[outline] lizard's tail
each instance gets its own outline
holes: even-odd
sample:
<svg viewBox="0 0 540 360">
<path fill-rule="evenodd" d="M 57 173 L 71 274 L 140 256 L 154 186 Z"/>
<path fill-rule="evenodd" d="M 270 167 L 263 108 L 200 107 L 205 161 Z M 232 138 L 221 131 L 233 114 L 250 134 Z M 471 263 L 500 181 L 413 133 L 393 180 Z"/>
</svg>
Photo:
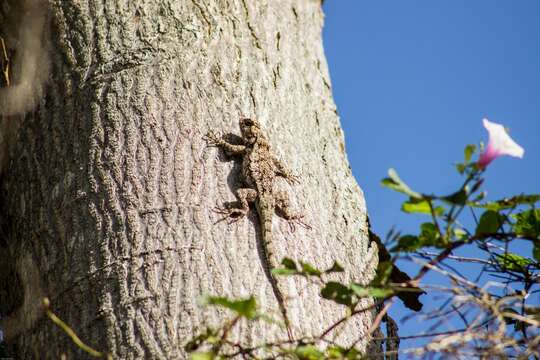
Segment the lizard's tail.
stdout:
<svg viewBox="0 0 540 360">
<path fill-rule="evenodd" d="M 277 258 L 277 253 L 274 242 L 273 237 L 273 231 L 272 227 L 273 223 L 273 209 L 267 210 L 268 209 L 262 210 L 259 213 L 262 230 L 262 237 L 264 256 L 268 263 L 268 267 L 271 269 L 278 267 L 280 264 Z"/>
<path fill-rule="evenodd" d="M 278 259 L 272 234 L 272 223 L 274 212 L 273 201 L 259 201 L 267 206 L 261 206 L 258 210 L 262 231 L 262 255 L 265 271 L 266 274 L 270 282 L 286 327 L 289 340 L 294 341 L 291 325 L 286 310 L 284 297 L 278 286 L 278 282 L 276 278 L 272 273 L 272 269 L 279 267 L 280 264 Z"/>
</svg>

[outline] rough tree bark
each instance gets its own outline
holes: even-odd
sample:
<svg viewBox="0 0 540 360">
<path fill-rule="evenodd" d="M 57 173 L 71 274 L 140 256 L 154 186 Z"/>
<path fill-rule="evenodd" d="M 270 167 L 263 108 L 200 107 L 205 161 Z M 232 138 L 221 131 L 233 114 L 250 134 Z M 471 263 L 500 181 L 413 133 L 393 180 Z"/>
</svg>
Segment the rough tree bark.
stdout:
<svg viewBox="0 0 540 360">
<path fill-rule="evenodd" d="M 307 261 L 324 269 L 337 260 L 349 270 L 344 277 L 364 282 L 371 279 L 377 256 L 368 244 L 364 198 L 349 169 L 321 40 L 323 17 L 320 1 L 306 0 L 251 1 L 247 0 L 141 0 L 51 0 L 43 3 L 47 11 L 45 28 L 35 35 L 49 39 L 38 58 L 51 60 L 44 95 L 38 98 L 35 109 L 23 115 L 5 112 L 2 122 L 17 122 L 18 126 L 3 173 L 5 236 L 2 251 L 17 275 L 6 278 L 1 289 L 10 296 L 0 301 L 6 333 L 22 358 L 57 358 L 61 352 L 74 359 L 82 356 L 62 332 L 41 314 L 39 298 L 49 296 L 53 310 L 93 347 L 111 352 L 115 358 L 182 358 L 185 340 L 204 324 L 218 324 L 228 314 L 200 307 L 196 302 L 203 293 L 235 297 L 256 295 L 263 309 L 279 318 L 278 307 L 259 258 L 257 221 L 254 215 L 236 224 L 215 223 L 218 217 L 211 209 L 217 204 L 232 200 L 237 167 L 214 148 L 207 148 L 203 136 L 209 129 L 238 134 L 239 117 L 257 117 L 278 156 L 301 177 L 301 185 L 286 186 L 295 205 L 302 210 L 313 229 L 289 233 L 285 221 L 274 219 L 274 231 L 282 256 Z M 279 279 L 297 334 L 317 334 L 345 311 L 318 296 L 318 289 L 295 277 Z M 284 335 L 283 329 L 260 322 L 251 327 L 241 326 L 242 335 L 254 341 Z M 340 336 L 344 343 L 365 337 L 372 315 L 359 316 Z M 16 14 L 13 0 L 1 9 L 4 19 L 29 13 Z M 16 21 L 2 32 L 18 29 Z"/>
</svg>

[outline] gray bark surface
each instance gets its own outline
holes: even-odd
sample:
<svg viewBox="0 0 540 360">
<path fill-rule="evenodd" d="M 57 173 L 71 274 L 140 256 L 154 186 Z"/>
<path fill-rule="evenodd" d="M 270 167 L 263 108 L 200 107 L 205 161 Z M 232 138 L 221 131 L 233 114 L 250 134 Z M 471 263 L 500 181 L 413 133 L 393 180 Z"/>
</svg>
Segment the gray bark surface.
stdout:
<svg viewBox="0 0 540 360">
<path fill-rule="evenodd" d="M 197 301 L 206 294 L 234 297 L 256 296 L 262 309 L 277 318 L 281 317 L 269 282 L 264 273 L 258 246 L 259 226 L 255 214 L 232 225 L 220 221 L 211 208 L 233 199 L 239 167 L 214 148 L 207 147 L 203 137 L 209 130 L 239 134 L 239 117 L 258 118 L 277 156 L 302 179 L 300 185 L 280 184 L 289 191 L 294 206 L 306 214 L 305 221 L 314 228 L 291 233 L 285 220 L 274 218 L 274 235 L 279 255 L 309 262 L 320 268 L 329 268 L 335 259 L 348 270 L 338 278 L 367 282 L 372 278 L 377 257 L 368 245 L 365 202 L 348 166 L 343 137 L 332 96 L 321 36 L 323 16 L 319 0 L 119 1 L 93 0 L 69 1 L 56 0 L 48 3 L 50 73 L 43 97 L 34 111 L 8 120 L 21 121 L 3 180 L 10 260 L 18 273 L 6 287 L 24 292 L 23 300 L 7 319 L 22 329 L 12 337 L 21 358 L 57 358 L 63 352 L 70 358 L 84 357 L 65 335 L 40 313 L 39 298 L 49 296 L 54 312 L 74 329 L 87 344 L 123 359 L 153 358 L 168 359 L 185 357 L 182 347 L 191 335 L 207 324 L 217 325 L 232 314 L 201 307 Z M 302 278 L 279 278 L 296 336 L 317 334 L 345 314 L 345 309 L 319 297 L 319 289 Z M 258 343 L 261 339 L 286 338 L 284 329 L 258 321 L 253 327 L 242 324 L 234 335 Z M 370 313 L 358 317 L 339 335 L 342 342 L 349 343 L 363 337 L 372 322 Z"/>
</svg>

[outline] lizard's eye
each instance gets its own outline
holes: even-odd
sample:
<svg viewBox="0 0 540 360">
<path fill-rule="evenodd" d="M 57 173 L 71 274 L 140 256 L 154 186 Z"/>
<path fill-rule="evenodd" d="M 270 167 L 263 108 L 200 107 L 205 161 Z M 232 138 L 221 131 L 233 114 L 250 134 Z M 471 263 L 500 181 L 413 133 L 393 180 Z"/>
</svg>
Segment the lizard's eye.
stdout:
<svg viewBox="0 0 540 360">
<path fill-rule="evenodd" d="M 242 122 L 244 126 L 253 126 L 254 124 L 252 120 L 247 118 L 245 119 L 243 119 Z"/>
</svg>

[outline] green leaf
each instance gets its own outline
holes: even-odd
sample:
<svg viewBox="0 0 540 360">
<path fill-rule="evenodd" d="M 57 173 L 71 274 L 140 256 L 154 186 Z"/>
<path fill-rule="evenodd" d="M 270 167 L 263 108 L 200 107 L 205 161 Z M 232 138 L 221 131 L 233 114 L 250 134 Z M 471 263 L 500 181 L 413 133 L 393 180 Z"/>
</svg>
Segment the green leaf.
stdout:
<svg viewBox="0 0 540 360">
<path fill-rule="evenodd" d="M 360 351 L 355 348 L 351 348 L 353 349 L 349 349 L 346 354 L 346 359 L 349 360 L 358 360 L 367 359 Z"/>
<path fill-rule="evenodd" d="M 393 289 L 389 288 L 375 287 L 366 287 L 356 284 L 351 284 L 351 288 L 358 297 L 365 297 L 382 298 L 386 298 L 390 296 L 394 293 Z"/>
<path fill-rule="evenodd" d="M 277 276 L 284 275 L 296 275 L 300 273 L 300 272 L 296 263 L 292 259 L 288 258 L 284 258 L 281 263 L 284 267 L 282 268 L 276 268 L 271 270 L 272 275 L 279 275 Z"/>
<path fill-rule="evenodd" d="M 464 157 L 465 163 L 469 163 L 471 159 L 473 154 L 475 153 L 477 146 L 474 144 L 469 144 L 465 147 L 464 152 Z"/>
<path fill-rule="evenodd" d="M 434 223 L 427 222 L 422 224 L 421 225 L 421 233 L 419 237 L 421 246 L 431 246 L 440 248 L 444 248 L 447 244 L 443 242 L 437 229 Z"/>
<path fill-rule="evenodd" d="M 391 261 L 380 261 L 377 268 L 375 278 L 371 281 L 370 285 L 377 287 L 386 285 L 391 274 L 393 269 L 394 265 Z"/>
<path fill-rule="evenodd" d="M 497 212 L 490 210 L 486 210 L 481 216 L 475 232 L 477 235 L 488 234 L 492 234 L 496 233 L 501 227 L 504 221 L 504 217 Z"/>
<path fill-rule="evenodd" d="M 483 200 L 487 195 L 487 192 L 483 191 L 479 193 L 478 193 L 472 201 L 467 203 L 467 205 L 474 207 L 478 207 L 474 205 L 478 204 L 478 202 Z"/>
<path fill-rule="evenodd" d="M 515 196 L 511 198 L 502 200 L 500 201 L 502 202 L 504 201 L 503 205 L 507 206 L 508 207 L 512 207 L 516 205 L 533 205 L 538 202 L 540 202 L 540 194 L 534 194 L 526 195 L 522 194 L 522 195 Z"/>
<path fill-rule="evenodd" d="M 256 308 L 256 301 L 254 297 L 249 297 L 248 299 L 240 300 L 231 300 L 225 297 L 218 297 L 208 296 L 203 299 L 203 304 L 207 305 L 211 305 L 225 307 L 250 320 L 254 319 L 257 315 Z"/>
<path fill-rule="evenodd" d="M 468 193 L 466 189 L 462 189 L 460 190 L 447 196 L 440 198 L 443 200 L 451 204 L 460 206 L 466 204 L 467 200 Z"/>
<path fill-rule="evenodd" d="M 401 210 L 408 213 L 418 213 L 427 214 L 431 215 L 431 210 L 430 205 L 428 200 L 422 199 L 411 198 L 402 204 Z M 436 216 L 440 216 L 446 212 L 444 208 L 439 206 L 434 208 L 434 212 Z"/>
<path fill-rule="evenodd" d="M 321 292 L 321 296 L 326 299 L 331 300 L 339 304 L 350 306 L 352 305 L 352 291 L 347 287 L 340 283 L 336 282 L 327 282 Z"/>
<path fill-rule="evenodd" d="M 421 194 L 414 191 L 401 180 L 394 169 L 388 169 L 388 178 L 384 178 L 381 182 L 382 185 L 394 190 L 408 195 L 413 198 L 419 198 L 417 199 L 423 198 Z"/>
<path fill-rule="evenodd" d="M 308 263 L 301 262 L 302 269 L 302 273 L 308 276 L 315 276 L 320 277 L 321 273 L 322 272 L 310 264 Z"/>
<path fill-rule="evenodd" d="M 498 211 L 502 210 L 502 209 L 497 202 L 489 202 L 481 203 L 478 201 L 471 201 L 466 204 L 474 208 L 481 208 L 494 211 Z"/>
<path fill-rule="evenodd" d="M 288 258 L 284 258 L 281 263 L 285 268 L 292 270 L 298 271 L 298 268 L 296 264 L 293 259 Z"/>
<path fill-rule="evenodd" d="M 540 239 L 540 209 L 533 209 L 525 211 L 513 215 L 512 217 L 517 221 L 513 226 L 513 230 L 517 235 L 530 237 Z"/>
<path fill-rule="evenodd" d="M 297 271 L 284 268 L 276 268 L 271 270 L 271 273 L 276 276 L 284 276 L 297 275 L 300 273 Z"/>
<path fill-rule="evenodd" d="M 514 208 L 520 205 L 534 205 L 535 203 L 540 201 L 540 194 L 534 194 L 530 195 L 520 195 L 491 202 L 481 203 L 471 203 L 468 205 L 479 208 L 484 208 L 495 211 L 498 211 L 511 208 Z"/>
<path fill-rule="evenodd" d="M 344 269 L 336 260 L 330 269 L 325 270 L 325 273 L 344 272 Z"/>
<path fill-rule="evenodd" d="M 391 251 L 399 251 L 412 252 L 417 250 L 423 247 L 429 247 L 446 248 L 447 243 L 440 235 L 434 223 L 427 222 L 422 224 L 421 225 L 421 232 L 419 236 L 409 235 L 404 235 L 398 239 L 398 245 Z"/>
<path fill-rule="evenodd" d="M 533 257 L 536 261 L 540 263 L 540 244 L 538 243 L 536 243 L 533 248 Z"/>
<path fill-rule="evenodd" d="M 501 255 L 496 258 L 497 263 L 505 270 L 514 271 L 516 272 L 527 273 L 527 266 L 534 262 L 529 259 L 516 254 L 510 253 L 505 254 Z"/>
<path fill-rule="evenodd" d="M 422 244 L 418 236 L 410 235 L 403 235 L 398 239 L 398 243 L 395 247 L 390 250 L 393 251 L 398 251 L 413 252 L 415 251 L 422 246 Z"/>
<path fill-rule="evenodd" d="M 342 359 L 345 357 L 347 350 L 343 348 L 336 345 L 331 345 L 326 349 L 327 357 L 330 359 Z"/>
<path fill-rule="evenodd" d="M 465 171 L 467 167 L 467 165 L 463 163 L 457 163 L 456 165 L 455 163 L 456 170 L 457 170 L 459 174 L 463 174 Z"/>
<path fill-rule="evenodd" d="M 215 354 L 212 352 L 196 352 L 190 354 L 192 360 L 211 360 L 215 358 Z"/>
<path fill-rule="evenodd" d="M 327 359 L 351 360 L 358 360 L 363 359 L 362 354 L 358 350 L 354 348 L 350 349 L 345 348 L 335 345 L 330 345 L 326 350 Z"/>
<path fill-rule="evenodd" d="M 299 359 L 304 360 L 315 360 L 324 359 L 324 354 L 318 350 L 315 346 L 311 345 L 302 345 L 304 346 L 300 346 L 295 349 L 295 353 L 298 357 Z"/>
<path fill-rule="evenodd" d="M 456 241 L 465 241 L 468 237 L 467 232 L 460 228 L 452 228 L 452 230 L 453 236 Z"/>
<path fill-rule="evenodd" d="M 473 144 L 468 144 L 464 149 L 464 162 L 462 163 L 458 163 L 455 165 L 457 170 L 460 174 L 463 174 L 467 169 L 467 168 L 471 167 L 471 160 L 472 156 L 476 151 L 477 147 Z"/>
</svg>

